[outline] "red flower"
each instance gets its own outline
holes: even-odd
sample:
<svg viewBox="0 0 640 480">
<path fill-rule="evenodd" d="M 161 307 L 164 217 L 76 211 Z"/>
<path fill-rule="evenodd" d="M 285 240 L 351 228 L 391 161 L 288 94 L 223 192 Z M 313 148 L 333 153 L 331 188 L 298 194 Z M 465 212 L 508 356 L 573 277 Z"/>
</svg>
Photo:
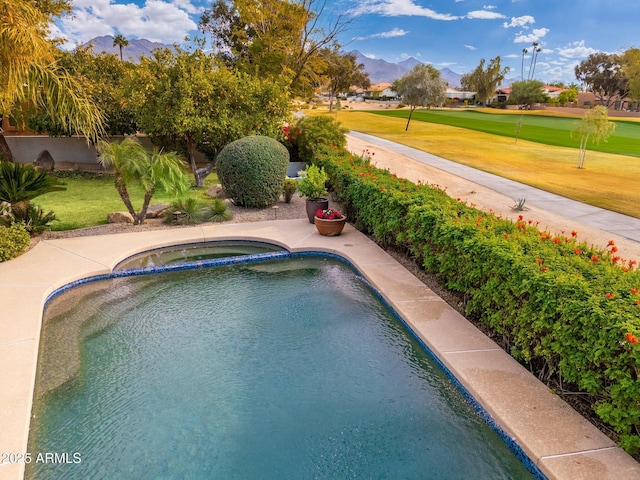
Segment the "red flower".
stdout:
<svg viewBox="0 0 640 480">
<path fill-rule="evenodd" d="M 553 242 L 557 244 L 560 243 L 561 240 L 559 239 L 561 238 L 555 237 L 553 238 Z"/>
<path fill-rule="evenodd" d="M 579 248 L 574 248 L 574 252 L 577 256 L 578 255 L 582 254 L 582 250 Z"/>
<path fill-rule="evenodd" d="M 536 263 L 541 264 L 545 261 L 544 260 L 539 258 L 537 258 L 536 261 Z"/>
<path fill-rule="evenodd" d="M 634 334 L 630 333 L 626 333 L 625 336 L 626 340 L 630 343 L 636 344 L 638 343 L 638 339 Z"/>
<path fill-rule="evenodd" d="M 618 251 L 618 247 L 616 246 L 612 246 L 611 248 L 611 252 L 615 253 L 616 252 Z"/>
<path fill-rule="evenodd" d="M 340 212 L 336 210 L 330 209 L 322 210 L 324 209 L 319 209 L 315 212 L 315 216 L 322 219 L 327 219 L 332 220 L 337 219 L 341 219 L 344 217 L 343 216 Z"/>
<path fill-rule="evenodd" d="M 609 246 L 613 246 L 615 244 L 614 240 L 609 240 L 608 245 Z"/>
<path fill-rule="evenodd" d="M 598 262 L 600 260 L 598 256 L 597 255 L 593 255 L 592 254 L 591 259 L 594 262 Z"/>
<path fill-rule="evenodd" d="M 633 287 L 630 290 L 630 291 L 633 295 L 637 295 L 639 292 L 640 294 L 640 292 L 637 288 Z"/>
<path fill-rule="evenodd" d="M 572 231 L 571 234 L 572 237 L 576 237 L 578 234 L 578 232 L 576 231 Z"/>
<path fill-rule="evenodd" d="M 547 267 L 541 267 L 541 271 L 544 272 L 548 271 L 550 269 Z"/>
<path fill-rule="evenodd" d="M 611 299 L 615 298 L 615 294 L 613 293 L 606 293 L 606 295 L 605 295 L 607 299 L 611 300 Z"/>
</svg>

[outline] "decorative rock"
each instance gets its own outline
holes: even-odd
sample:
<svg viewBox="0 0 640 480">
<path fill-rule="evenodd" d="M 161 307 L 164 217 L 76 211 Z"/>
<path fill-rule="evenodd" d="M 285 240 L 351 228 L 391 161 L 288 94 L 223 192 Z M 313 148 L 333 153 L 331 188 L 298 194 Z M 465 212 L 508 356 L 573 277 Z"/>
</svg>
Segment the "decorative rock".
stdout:
<svg viewBox="0 0 640 480">
<path fill-rule="evenodd" d="M 221 184 L 216 184 L 209 188 L 209 189 L 206 194 L 213 198 L 224 198 L 226 197 L 225 193 L 224 188 Z"/>
<path fill-rule="evenodd" d="M 52 172 L 55 166 L 55 162 L 50 153 L 45 149 L 40 152 L 34 162 L 35 165 L 40 169 L 47 172 Z"/>
<path fill-rule="evenodd" d="M 109 224 L 116 223 L 133 223 L 133 217 L 127 212 L 113 212 L 109 213 L 107 219 Z"/>
<path fill-rule="evenodd" d="M 148 207 L 146 214 L 146 219 L 152 219 L 161 217 L 164 212 L 169 208 L 169 204 L 165 203 L 161 203 L 159 204 L 153 204 Z"/>
</svg>

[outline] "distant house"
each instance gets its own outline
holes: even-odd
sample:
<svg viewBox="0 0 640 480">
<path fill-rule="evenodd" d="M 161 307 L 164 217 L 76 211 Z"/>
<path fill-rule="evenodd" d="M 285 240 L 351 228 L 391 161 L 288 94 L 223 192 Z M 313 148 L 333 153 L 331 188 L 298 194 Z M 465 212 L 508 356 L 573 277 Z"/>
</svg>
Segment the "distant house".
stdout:
<svg viewBox="0 0 640 480">
<path fill-rule="evenodd" d="M 501 88 L 497 90 L 496 91 L 495 98 L 494 96 L 495 101 L 502 103 L 507 101 L 511 94 L 512 90 L 513 89 L 507 88 Z"/>
<path fill-rule="evenodd" d="M 609 110 L 627 111 L 638 112 L 640 108 L 640 105 L 638 101 L 627 98 L 621 100 L 616 96 L 615 99 L 609 103 Z M 597 105 L 602 105 L 601 101 L 591 92 L 581 92 L 578 94 L 577 105 L 578 107 L 587 108 L 591 108 Z"/>
<path fill-rule="evenodd" d="M 558 98 L 561 93 L 567 89 L 559 87 L 554 86 L 544 85 L 542 88 L 543 92 L 551 99 Z"/>
<path fill-rule="evenodd" d="M 449 99 L 460 101 L 472 99 L 476 94 L 476 92 L 466 91 L 459 90 L 451 87 L 446 87 L 446 97 Z"/>
<path fill-rule="evenodd" d="M 379 83 L 370 86 L 364 93 L 364 98 L 368 99 L 381 100 L 394 100 L 398 98 L 398 94 L 392 90 L 392 84 L 388 83 Z"/>
</svg>

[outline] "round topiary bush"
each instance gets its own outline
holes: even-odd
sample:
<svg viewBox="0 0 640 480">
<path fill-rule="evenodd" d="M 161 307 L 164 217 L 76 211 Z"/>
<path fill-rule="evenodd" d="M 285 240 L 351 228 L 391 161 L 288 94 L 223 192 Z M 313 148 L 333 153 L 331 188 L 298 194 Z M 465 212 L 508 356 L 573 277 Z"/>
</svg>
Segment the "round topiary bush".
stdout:
<svg viewBox="0 0 640 480">
<path fill-rule="evenodd" d="M 235 141 L 225 146 L 220 152 L 217 159 L 217 173 L 227 195 L 236 205 L 253 208 L 263 208 L 276 203 L 283 190 L 284 181 L 286 177 L 289 160 L 289 154 L 286 148 L 277 140 L 263 136 L 249 136 Z"/>
</svg>

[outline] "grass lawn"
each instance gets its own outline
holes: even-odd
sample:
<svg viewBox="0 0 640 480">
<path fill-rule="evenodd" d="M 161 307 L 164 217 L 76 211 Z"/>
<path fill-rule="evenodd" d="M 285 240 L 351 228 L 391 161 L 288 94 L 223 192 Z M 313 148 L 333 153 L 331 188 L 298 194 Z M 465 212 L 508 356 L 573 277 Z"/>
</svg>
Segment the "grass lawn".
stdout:
<svg viewBox="0 0 640 480">
<path fill-rule="evenodd" d="M 579 138 L 573 138 L 571 133 L 580 121 L 580 117 L 576 117 L 540 115 L 535 112 L 493 113 L 503 111 L 492 109 L 492 112 L 473 110 L 424 110 L 420 109 L 414 111 L 409 129 L 411 130 L 413 122 L 425 122 L 453 126 L 512 138 L 516 138 L 549 145 L 573 148 L 579 148 Z M 608 141 L 589 145 L 589 149 L 596 151 L 640 157 L 640 123 L 631 121 L 615 120 L 616 128 L 614 133 L 609 137 Z M 409 110 L 381 110 L 370 112 L 382 116 L 407 119 L 409 114 Z M 520 134 L 516 134 L 520 123 Z"/>
<path fill-rule="evenodd" d="M 640 158 L 632 156 L 590 151 L 586 152 L 585 169 L 577 170 L 578 149 L 546 145 L 520 139 L 517 144 L 512 137 L 490 134 L 470 129 L 412 120 L 408 132 L 405 132 L 406 119 L 366 112 L 342 110 L 334 113 L 316 111 L 312 114 L 333 115 L 347 129 L 363 132 L 403 144 L 482 170 L 592 205 L 640 218 L 639 200 L 640 184 Z M 472 118 L 491 118 L 488 114 Z M 531 121 L 528 115 L 524 122 Z"/>
<path fill-rule="evenodd" d="M 59 221 L 54 221 L 51 227 L 53 231 L 60 231 L 88 227 L 107 223 L 107 216 L 110 212 L 127 210 L 114 186 L 113 176 L 104 174 L 79 174 L 75 173 L 66 178 L 61 178 L 61 182 L 66 186 L 67 190 L 62 192 L 52 192 L 38 197 L 31 202 L 41 207 L 45 212 L 54 211 Z M 193 189 L 191 193 L 202 199 L 210 198 L 205 193 L 208 187 L 219 182 L 216 174 L 213 173 L 206 178 L 204 189 Z M 169 203 L 176 198 L 160 190 L 154 194 L 151 203 Z M 139 189 L 131 189 L 130 193 L 134 208 L 140 209 L 144 193 Z"/>
</svg>

